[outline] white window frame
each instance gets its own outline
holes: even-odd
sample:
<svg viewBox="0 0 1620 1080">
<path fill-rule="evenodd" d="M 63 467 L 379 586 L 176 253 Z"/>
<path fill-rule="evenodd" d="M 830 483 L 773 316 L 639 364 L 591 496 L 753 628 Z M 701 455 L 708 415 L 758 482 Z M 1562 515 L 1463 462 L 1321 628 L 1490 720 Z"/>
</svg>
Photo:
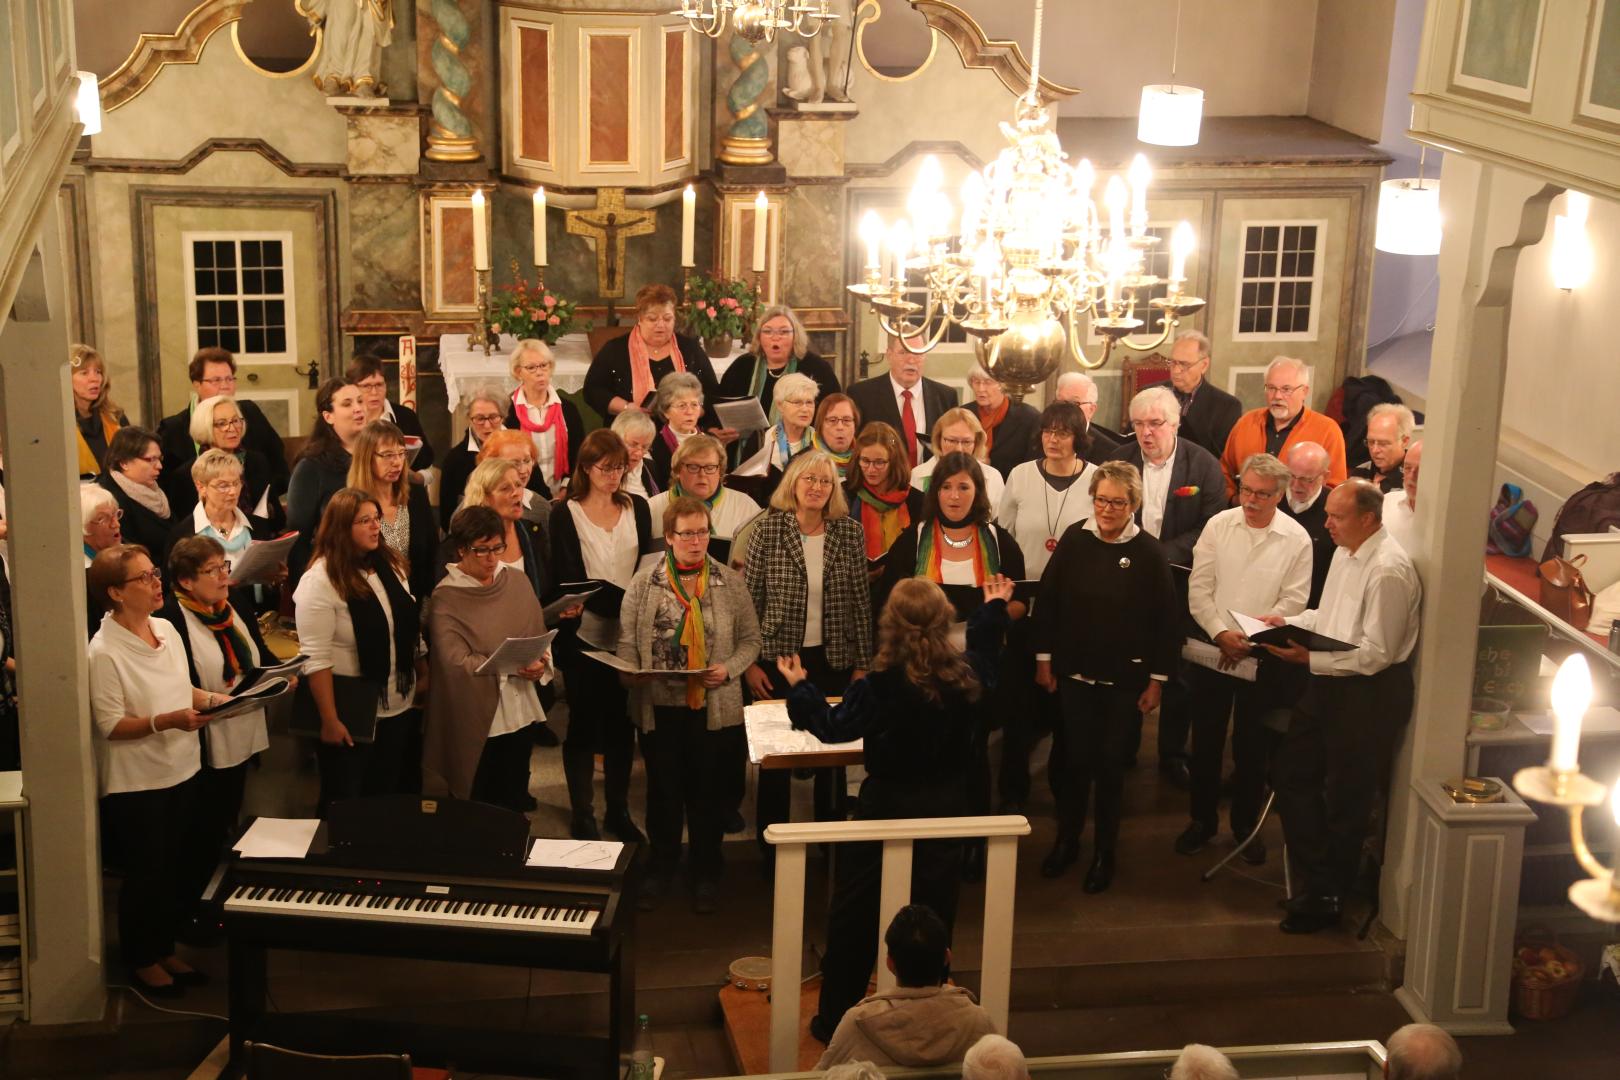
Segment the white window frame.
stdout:
<svg viewBox="0 0 1620 1080">
<path fill-rule="evenodd" d="M 270 240 L 282 243 L 283 259 L 283 291 L 279 294 L 253 295 L 252 299 L 279 300 L 284 303 L 286 349 L 278 353 L 249 353 L 239 350 L 233 350 L 238 365 L 263 366 L 278 365 L 291 366 L 297 363 L 296 303 L 295 298 L 293 234 L 289 231 L 184 231 L 181 236 L 185 290 L 188 355 L 195 355 L 199 347 L 196 302 L 200 299 L 232 299 L 224 296 L 199 297 L 195 290 L 194 242 L 233 241 L 237 249 L 236 273 L 238 290 L 234 297 L 238 307 L 238 326 L 243 328 L 243 339 L 239 344 L 246 346 L 243 322 L 241 283 L 242 265 L 240 254 L 241 242 Z"/>
<path fill-rule="evenodd" d="M 1156 230 L 1162 231 L 1163 235 L 1159 244 L 1154 246 L 1155 254 L 1164 253 L 1167 261 L 1169 257 L 1171 234 L 1175 226 L 1175 222 L 1150 220 L 1146 226 L 1150 232 Z M 1152 328 L 1151 318 L 1143 321 L 1147 323 L 1141 331 L 1126 336 L 1123 341 L 1136 344 L 1145 344 L 1154 340 L 1161 331 Z M 1095 329 L 1095 312 L 1086 317 L 1086 344 L 1092 346 L 1102 346 L 1106 339 Z M 1164 294 L 1168 295 L 1168 280 L 1155 288 L 1164 288 Z M 1151 270 L 1151 262 L 1144 267 Z M 1161 319 L 1165 317 L 1165 313 L 1160 311 Z M 1170 269 L 1166 266 L 1166 279 Z M 1190 261 L 1188 269 L 1192 269 Z"/>
<path fill-rule="evenodd" d="M 1238 233 L 1238 246 L 1235 255 L 1237 269 L 1232 306 L 1232 340 L 1239 342 L 1281 341 L 1318 341 L 1321 317 L 1322 282 L 1328 232 L 1327 219 L 1260 219 L 1242 221 Z M 1285 279 L 1275 274 L 1269 277 L 1247 278 L 1244 273 L 1247 234 L 1250 228 L 1267 226 L 1288 227 L 1313 226 L 1316 230 L 1316 245 L 1313 258 L 1313 273 L 1309 278 L 1294 276 Z M 1291 282 L 1308 281 L 1312 284 L 1308 331 L 1303 332 L 1241 332 L 1242 286 L 1249 281 L 1279 283 L 1285 280 Z M 1275 295 L 1272 308 L 1275 312 Z"/>
</svg>

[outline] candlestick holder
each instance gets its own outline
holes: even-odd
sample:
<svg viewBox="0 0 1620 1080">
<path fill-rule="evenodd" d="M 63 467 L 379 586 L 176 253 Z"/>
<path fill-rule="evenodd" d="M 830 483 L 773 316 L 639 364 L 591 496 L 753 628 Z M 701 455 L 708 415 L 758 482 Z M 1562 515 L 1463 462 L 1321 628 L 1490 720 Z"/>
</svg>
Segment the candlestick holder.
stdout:
<svg viewBox="0 0 1620 1080">
<path fill-rule="evenodd" d="M 536 291 L 543 294 L 545 289 L 545 276 L 546 264 L 535 264 Z"/>
<path fill-rule="evenodd" d="M 476 289 L 476 302 L 478 323 L 473 333 L 468 336 L 468 350 L 480 348 L 486 356 L 490 355 L 493 348 L 499 344 L 499 331 L 495 327 L 491 285 L 491 269 L 475 269 Z"/>
<path fill-rule="evenodd" d="M 1601 806 L 1608 794 L 1602 784 L 1575 769 L 1555 769 L 1549 766 L 1537 766 L 1519 770 L 1513 777 L 1513 786 L 1525 799 L 1563 808 L 1568 815 L 1572 850 L 1577 860 L 1590 877 L 1572 884 L 1567 891 L 1571 902 L 1591 918 L 1610 923 L 1620 923 L 1620 884 L 1614 869 L 1603 866 L 1585 839 L 1583 825 L 1583 812 L 1589 807 Z"/>
</svg>

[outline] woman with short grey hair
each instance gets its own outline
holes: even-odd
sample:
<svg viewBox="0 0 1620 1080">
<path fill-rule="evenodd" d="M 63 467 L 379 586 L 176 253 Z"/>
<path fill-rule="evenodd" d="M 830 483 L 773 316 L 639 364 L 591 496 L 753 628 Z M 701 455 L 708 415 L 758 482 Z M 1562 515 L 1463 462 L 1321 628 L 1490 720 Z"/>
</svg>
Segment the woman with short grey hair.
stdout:
<svg viewBox="0 0 1620 1080">
<path fill-rule="evenodd" d="M 657 428 L 649 415 L 639 410 L 626 410 L 614 418 L 610 429 L 622 439 L 630 457 L 622 483 L 623 489 L 630 494 L 646 499 L 658 493 L 662 488 L 653 475 L 648 455 L 657 436 Z"/>
<path fill-rule="evenodd" d="M 807 376 L 815 382 L 815 405 L 828 394 L 839 392 L 841 387 L 831 364 L 809 349 L 809 337 L 801 321 L 791 308 L 784 305 L 774 305 L 764 309 L 759 316 L 749 353 L 737 358 L 726 371 L 720 382 L 720 394 L 726 398 L 757 397 L 772 424 L 779 419 L 776 403 L 780 378 L 797 373 Z M 759 449 L 760 437 L 756 435 L 738 450 L 740 460 L 745 460 Z"/>
<path fill-rule="evenodd" d="M 648 455 L 648 462 L 655 482 L 660 489 L 669 487 L 671 460 L 679 446 L 687 439 L 698 433 L 705 405 L 702 382 L 689 372 L 672 372 L 659 381 L 654 407 L 655 414 L 663 421 Z"/>
<path fill-rule="evenodd" d="M 503 427 L 510 411 L 511 400 L 500 388 L 485 386 L 476 390 L 466 399 L 467 417 L 467 436 L 453 445 L 440 464 L 439 514 L 441 527 L 447 529 L 451 518 L 459 506 L 467 480 L 476 466 L 483 445 L 490 435 Z M 535 484 L 543 488 L 543 482 L 535 479 Z"/>
</svg>

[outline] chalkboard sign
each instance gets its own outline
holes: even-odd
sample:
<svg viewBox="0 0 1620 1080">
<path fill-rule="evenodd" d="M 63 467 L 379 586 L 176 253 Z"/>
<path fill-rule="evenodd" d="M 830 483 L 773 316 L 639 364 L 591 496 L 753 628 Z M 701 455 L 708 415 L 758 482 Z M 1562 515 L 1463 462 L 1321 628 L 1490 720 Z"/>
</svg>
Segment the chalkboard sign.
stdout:
<svg viewBox="0 0 1620 1080">
<path fill-rule="evenodd" d="M 1547 638 L 1547 630 L 1542 624 L 1526 625 L 1480 626 L 1478 634 L 1473 689 L 1474 696 L 1500 699 L 1520 708 L 1540 704 L 1527 700 L 1536 686 L 1540 670 L 1540 661 Z"/>
</svg>

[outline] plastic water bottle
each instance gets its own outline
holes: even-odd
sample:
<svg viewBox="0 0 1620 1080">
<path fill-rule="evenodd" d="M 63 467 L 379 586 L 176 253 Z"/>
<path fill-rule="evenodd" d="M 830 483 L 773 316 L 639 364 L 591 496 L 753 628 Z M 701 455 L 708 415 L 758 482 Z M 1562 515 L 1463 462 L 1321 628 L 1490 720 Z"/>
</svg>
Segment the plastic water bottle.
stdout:
<svg viewBox="0 0 1620 1080">
<path fill-rule="evenodd" d="M 628 1080 L 654 1080 L 655 1069 L 649 1018 L 647 1014 L 641 1014 L 638 1019 L 637 1028 L 634 1040 Z"/>
</svg>

